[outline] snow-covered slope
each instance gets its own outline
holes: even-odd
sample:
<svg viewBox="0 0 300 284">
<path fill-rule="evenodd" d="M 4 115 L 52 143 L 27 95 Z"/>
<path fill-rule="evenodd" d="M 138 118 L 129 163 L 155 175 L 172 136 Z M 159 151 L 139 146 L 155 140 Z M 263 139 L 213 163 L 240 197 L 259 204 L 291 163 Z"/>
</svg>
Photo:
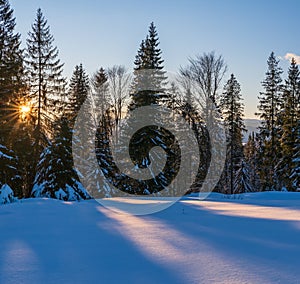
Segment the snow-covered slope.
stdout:
<svg viewBox="0 0 300 284">
<path fill-rule="evenodd" d="M 162 212 L 140 217 L 121 214 L 111 211 L 92 200 L 77 203 L 46 199 L 30 199 L 15 203 L 0 206 L 0 283 L 186 283 L 300 283 L 300 193 L 255 193 L 240 196 L 236 199 L 229 199 L 215 193 L 206 201 L 200 201 L 195 198 L 185 198 Z"/>
</svg>

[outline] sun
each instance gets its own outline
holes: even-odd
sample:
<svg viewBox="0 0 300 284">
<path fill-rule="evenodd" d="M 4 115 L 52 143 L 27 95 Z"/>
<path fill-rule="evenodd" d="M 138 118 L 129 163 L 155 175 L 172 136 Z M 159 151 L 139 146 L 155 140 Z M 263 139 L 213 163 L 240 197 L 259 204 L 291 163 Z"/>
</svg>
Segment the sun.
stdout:
<svg viewBox="0 0 300 284">
<path fill-rule="evenodd" d="M 21 105 L 20 108 L 20 113 L 24 115 L 27 115 L 31 110 L 30 106 L 26 105 Z"/>
<path fill-rule="evenodd" d="M 18 108 L 19 116 L 22 121 L 28 121 L 30 117 L 32 112 L 32 108 L 31 103 L 30 105 L 27 101 L 27 103 L 20 104 Z"/>
</svg>

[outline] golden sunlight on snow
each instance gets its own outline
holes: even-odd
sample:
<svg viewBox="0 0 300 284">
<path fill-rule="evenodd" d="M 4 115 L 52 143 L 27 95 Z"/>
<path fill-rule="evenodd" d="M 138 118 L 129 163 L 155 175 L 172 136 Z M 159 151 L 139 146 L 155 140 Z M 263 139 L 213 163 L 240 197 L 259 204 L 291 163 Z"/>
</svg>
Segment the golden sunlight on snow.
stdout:
<svg viewBox="0 0 300 284">
<path fill-rule="evenodd" d="M 276 209 L 272 206 L 265 206 L 239 203 L 224 202 L 198 201 L 181 201 L 189 204 L 197 205 L 203 209 L 214 210 L 214 213 L 222 215 L 237 216 L 244 217 L 259 218 L 275 220 L 290 221 L 300 221 L 300 210 L 285 208 L 276 207 Z"/>
</svg>

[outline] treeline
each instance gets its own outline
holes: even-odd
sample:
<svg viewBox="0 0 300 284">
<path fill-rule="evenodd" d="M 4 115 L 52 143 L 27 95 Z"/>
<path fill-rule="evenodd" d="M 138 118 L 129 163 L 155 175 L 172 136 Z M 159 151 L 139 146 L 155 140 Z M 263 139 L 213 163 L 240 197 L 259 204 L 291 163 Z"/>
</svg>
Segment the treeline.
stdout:
<svg viewBox="0 0 300 284">
<path fill-rule="evenodd" d="M 86 153 L 85 147 L 77 146 L 82 152 L 72 153 L 72 144 L 94 141 L 95 125 L 86 124 L 92 119 L 96 122 L 101 121 L 98 126 L 97 147 L 105 150 L 96 156 L 102 165 L 110 161 L 109 139 L 118 126 L 125 112 L 146 105 L 161 105 L 171 108 L 183 117 L 190 124 L 196 135 L 201 155 L 200 164 L 194 184 L 187 187 L 185 191 L 196 191 L 200 189 L 207 173 L 211 157 L 209 150 L 209 137 L 205 118 L 210 115 L 208 106 L 210 101 L 215 104 L 221 116 L 220 120 L 226 124 L 226 162 L 220 181 L 214 190 L 225 193 L 236 193 L 266 190 L 299 190 L 300 168 L 299 148 L 300 136 L 300 105 L 299 101 L 300 79 L 298 65 L 292 60 L 286 80 L 282 80 L 282 71 L 274 54 L 270 54 L 265 80 L 261 83 L 264 90 L 260 95 L 259 116 L 262 121 L 258 135 L 250 134 L 248 144 L 243 145 L 242 139 L 245 128 L 243 120 L 244 107 L 242 102 L 241 89 L 236 77 L 232 74 L 223 89 L 222 83 L 228 69 L 222 57 L 211 53 L 200 55 L 190 59 L 188 65 L 180 69 L 178 77 L 171 82 L 164 70 L 156 27 L 151 23 L 146 39 L 142 41 L 137 53 L 133 75 L 129 75 L 125 67 L 115 66 L 105 69 L 101 67 L 89 78 L 82 64 L 77 65 L 69 82 L 63 75 L 63 67 L 48 24 L 40 8 L 26 40 L 25 50 L 21 46 L 20 34 L 15 32 L 15 19 L 8 0 L 2 0 L 0 5 L 0 202 L 7 202 L 13 199 L 13 195 L 20 198 L 43 196 L 67 200 L 77 200 L 89 198 L 89 193 L 101 196 L 113 196 L 113 190 L 108 180 L 114 184 L 115 170 L 111 167 L 111 174 L 101 172 L 97 165 L 90 161 L 90 153 Z M 138 145 L 136 139 L 134 153 L 139 167 L 145 167 L 150 164 L 149 155 L 142 150 L 148 148 L 149 143 Z M 174 173 L 172 169 L 164 175 L 154 180 L 154 184 L 165 185 Z M 73 154 L 80 156 L 82 168 L 75 170 L 73 163 Z M 138 194 L 147 194 L 151 188 L 141 191 L 134 187 L 134 182 L 128 192 Z M 83 174 L 88 183 L 83 185 L 80 181 Z M 79 110 L 87 116 L 77 117 Z M 162 146 L 157 140 L 154 145 Z M 93 142 L 90 147 L 95 151 Z M 146 84 L 152 82 L 151 88 Z M 152 72 L 140 72 L 144 70 Z M 147 136 L 147 132 L 141 134 Z"/>
</svg>

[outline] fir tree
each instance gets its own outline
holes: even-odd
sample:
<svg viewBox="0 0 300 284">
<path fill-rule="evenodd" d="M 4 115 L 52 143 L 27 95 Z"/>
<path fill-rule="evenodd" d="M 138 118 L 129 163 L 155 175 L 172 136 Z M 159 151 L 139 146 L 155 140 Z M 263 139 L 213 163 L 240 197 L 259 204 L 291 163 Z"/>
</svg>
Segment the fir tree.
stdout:
<svg viewBox="0 0 300 284">
<path fill-rule="evenodd" d="M 92 96 L 96 114 L 93 114 L 95 118 L 96 122 L 97 125 L 102 118 L 102 116 L 108 115 L 111 111 L 111 99 L 109 89 L 108 76 L 105 70 L 101 67 L 93 76 L 91 80 L 92 92 Z M 109 129 L 106 130 L 110 131 Z"/>
<path fill-rule="evenodd" d="M 244 158 L 247 169 L 248 167 L 249 181 L 255 191 L 259 191 L 260 187 L 260 180 L 258 174 L 258 167 L 259 169 L 258 160 L 258 146 L 257 139 L 254 132 L 252 132 L 249 136 L 247 142 L 244 147 Z"/>
<path fill-rule="evenodd" d="M 112 108 L 111 105 L 111 94 L 109 86 L 108 77 L 107 71 L 101 67 L 93 76 L 91 80 L 92 97 L 95 109 L 95 113 L 92 114 L 95 120 L 95 125 L 101 128 L 105 135 L 107 135 L 106 138 L 111 132 L 111 126 L 112 128 L 111 119 Z M 87 161 L 86 167 L 84 170 L 87 176 L 88 183 L 87 188 L 94 198 L 105 197 L 111 197 L 111 187 L 104 177 L 102 172 L 99 167 L 94 158 L 90 157 Z M 91 148 L 93 151 L 92 157 L 93 157 L 94 153 L 94 144 Z M 106 156 L 110 154 L 106 151 Z M 84 167 L 84 162 L 80 164 Z M 101 141 L 104 143 L 109 141 Z"/>
<path fill-rule="evenodd" d="M 0 0 L 0 143 L 6 141 L 12 128 L 12 126 L 17 118 L 16 111 L 18 111 L 17 107 L 14 103 L 17 97 L 21 96 L 23 91 L 23 55 L 20 46 L 20 34 L 14 32 L 16 24 L 14 16 L 8 0 Z"/>
<path fill-rule="evenodd" d="M 282 157 L 276 167 L 276 173 L 281 187 L 288 189 L 292 189 L 292 180 L 290 179 L 291 173 L 293 169 L 293 158 L 295 154 L 295 150 L 297 134 L 297 125 L 300 118 L 298 115 L 299 113 L 299 102 L 297 104 L 297 100 L 299 101 L 300 87 L 300 72 L 298 67 L 294 58 L 293 57 L 290 67 L 288 71 L 288 78 L 285 83 L 283 94 L 282 103 L 282 109 L 280 115 L 280 121 L 282 125 L 279 130 L 280 132 L 280 143 L 282 151 Z"/>
<path fill-rule="evenodd" d="M 227 130 L 227 140 L 228 144 L 226 164 L 224 173 L 225 175 L 224 180 L 229 182 L 225 182 L 225 187 L 230 194 L 236 193 L 242 189 L 237 189 L 237 185 L 241 186 L 241 183 L 245 182 L 244 175 L 244 170 L 237 174 L 242 165 L 243 161 L 243 157 L 242 132 L 246 130 L 244 125 L 243 116 L 244 106 L 242 102 L 240 85 L 233 74 L 227 82 L 224 88 L 224 92 L 220 102 L 220 106 Z M 244 190 L 248 189 L 247 185 Z"/>
<path fill-rule="evenodd" d="M 102 67 L 100 67 L 98 71 L 94 74 L 91 81 L 92 81 L 92 85 L 95 93 L 97 93 L 97 91 L 102 91 L 107 92 L 108 90 L 108 77 L 104 68 Z"/>
<path fill-rule="evenodd" d="M 143 40 L 138 51 L 135 62 L 134 74 L 131 98 L 131 102 L 129 106 L 130 111 L 141 106 L 160 105 L 168 106 L 172 98 L 166 89 L 167 82 L 167 78 L 165 74 L 163 63 L 164 61 L 161 56 L 162 53 L 159 47 L 159 40 L 155 25 L 151 22 L 146 40 Z M 173 148 L 168 148 L 171 146 L 173 137 L 170 135 L 166 138 L 167 133 L 164 128 L 152 127 L 146 127 L 131 139 L 131 144 L 130 155 L 134 165 L 140 168 L 147 168 L 151 171 L 150 149 L 156 146 L 162 147 L 167 155 L 166 167 L 162 173 L 143 183 L 137 189 L 135 184 L 133 183 L 131 191 L 138 194 L 145 194 L 156 193 L 166 186 L 178 167 L 174 158 L 177 153 L 175 149 L 175 143 L 172 144 Z M 155 121 L 159 117 L 153 117 L 153 122 L 155 126 Z M 127 126 L 132 128 L 132 125 Z M 154 158 L 153 163 L 156 162 Z M 148 186 L 152 183 L 152 186 Z"/>
<path fill-rule="evenodd" d="M 77 138 L 72 140 L 80 143 L 92 143 L 94 134 L 93 129 L 94 125 L 92 125 L 90 120 L 92 113 L 92 104 L 91 99 L 89 95 L 90 88 L 90 84 L 88 76 L 81 63 L 80 65 L 75 66 L 73 74 L 70 81 L 68 96 L 68 103 L 66 112 L 67 116 L 70 120 L 71 124 L 71 128 L 74 128 L 75 120 L 77 121 L 77 127 L 73 134 Z M 82 115 L 78 118 L 78 114 L 83 106 Z"/>
<path fill-rule="evenodd" d="M 279 160 L 280 147 L 279 142 L 279 128 L 280 126 L 279 115 L 282 102 L 281 91 L 282 90 L 281 79 L 282 70 L 279 66 L 279 60 L 277 60 L 273 51 L 267 61 L 268 65 L 268 69 L 266 73 L 266 77 L 262 84 L 264 91 L 260 93 L 259 100 L 259 107 L 258 105 L 259 112 L 257 113 L 262 121 L 259 130 L 259 136 L 261 140 L 262 151 L 260 173 L 263 190 L 268 190 L 275 189 L 275 184 L 274 180 L 278 180 L 275 174 L 275 167 Z"/>
<path fill-rule="evenodd" d="M 294 191 L 300 191 L 300 118 L 298 118 L 298 120 L 296 128 L 296 136 L 295 145 L 293 150 L 294 153 L 292 161 L 292 168 L 290 177 L 291 183 L 291 189 Z"/>
<path fill-rule="evenodd" d="M 252 184 L 250 180 L 250 173 L 249 175 L 250 170 L 249 170 L 248 166 L 243 159 L 242 159 L 238 169 L 235 176 L 234 185 L 234 193 L 237 194 L 254 191 Z"/>
<path fill-rule="evenodd" d="M 85 199 L 90 197 L 82 185 L 78 180 L 77 174 L 73 168 L 72 152 L 71 147 L 71 142 L 72 132 L 68 124 L 68 119 L 63 117 L 59 122 L 59 129 L 54 140 L 44 151 L 41 156 L 38 166 L 38 172 L 35 179 L 35 184 L 32 191 L 32 196 L 37 197 L 45 197 L 71 201 Z"/>
<path fill-rule="evenodd" d="M 152 21 L 149 28 L 149 33 L 146 38 L 146 39 L 142 41 L 136 57 L 135 62 L 133 86 L 133 92 L 131 96 L 132 101 L 130 105 L 130 109 L 133 109 L 137 107 L 160 103 L 163 101 L 167 100 L 168 96 L 169 95 L 165 94 L 166 79 L 163 63 L 164 61 L 161 57 L 161 51 L 159 47 L 159 40 L 156 28 Z"/>
<path fill-rule="evenodd" d="M 145 194 L 156 193 L 164 188 L 168 183 L 176 169 L 176 165 L 170 168 L 171 160 L 173 163 L 175 145 L 171 145 L 171 140 L 175 138 L 169 134 L 169 140 L 166 140 L 166 130 L 153 126 L 143 128 L 139 131 L 130 139 L 129 152 L 130 157 L 134 165 L 133 168 L 148 168 L 153 178 L 145 181 L 131 178 L 125 174 L 121 172 L 113 161 L 110 149 L 110 135 L 107 133 L 105 125 L 100 125 L 97 132 L 96 145 L 96 150 L 98 161 L 107 179 L 121 190 L 127 193 L 134 194 Z M 163 70 L 163 61 L 161 58 L 161 51 L 158 46 L 159 46 L 158 38 L 155 26 L 151 23 L 147 37 L 141 44 L 140 48 L 136 57 L 133 82 L 132 86 L 131 101 L 129 105 L 129 111 L 143 106 L 156 105 L 167 105 L 169 97 L 165 89 L 167 79 Z M 166 170 L 155 177 L 151 171 L 150 150 L 156 146 L 162 147 L 165 150 L 167 155 Z M 123 125 L 124 128 L 130 129 L 134 128 L 134 120 L 131 124 Z M 152 119 L 155 126 L 155 119 L 160 119 L 157 117 Z M 109 119 L 105 118 L 106 123 L 109 123 Z M 126 184 L 122 183 L 126 180 Z M 110 85 L 111 89 L 114 86 Z"/>
<path fill-rule="evenodd" d="M 91 80 L 92 92 L 94 104 L 97 112 L 98 113 L 102 115 L 104 114 L 110 103 L 109 90 L 108 77 L 106 72 L 104 68 L 101 67 L 93 76 Z M 101 117 L 97 117 L 97 122 L 98 120 Z"/>
<path fill-rule="evenodd" d="M 73 152 L 73 156 L 76 160 L 76 170 L 80 178 L 83 174 L 87 180 L 95 169 L 92 165 L 93 161 L 89 161 L 90 157 L 94 155 L 95 148 L 94 146 L 96 126 L 95 121 L 96 123 L 98 112 L 99 111 L 93 112 L 94 108 L 92 101 L 90 81 L 82 64 L 75 66 L 70 82 L 66 110 L 66 114 L 70 121 L 70 126 L 73 130 L 72 137 L 72 141 L 73 145 L 76 150 Z M 87 189 L 91 192 L 90 188 Z"/>
<path fill-rule="evenodd" d="M 89 80 L 88 76 L 85 71 L 82 64 L 75 66 L 72 77 L 71 78 L 69 86 L 67 111 L 69 114 L 71 121 L 74 121 L 80 109 L 87 98 L 90 89 Z"/>
<path fill-rule="evenodd" d="M 35 134 L 36 139 L 35 144 L 35 148 L 37 151 L 37 155 L 39 155 L 42 149 L 41 145 L 45 146 L 47 145 L 47 141 L 53 130 L 53 122 L 62 114 L 65 95 L 65 88 L 66 84 L 65 79 L 62 74 L 63 70 L 63 64 L 60 63 L 58 56 L 58 49 L 53 45 L 54 39 L 50 32 L 50 28 L 40 8 L 38 9 L 36 18 L 31 31 L 27 40 L 27 50 L 26 63 L 28 71 L 27 73 L 31 89 L 31 100 L 34 105 L 35 113 L 36 117 Z"/>
</svg>

